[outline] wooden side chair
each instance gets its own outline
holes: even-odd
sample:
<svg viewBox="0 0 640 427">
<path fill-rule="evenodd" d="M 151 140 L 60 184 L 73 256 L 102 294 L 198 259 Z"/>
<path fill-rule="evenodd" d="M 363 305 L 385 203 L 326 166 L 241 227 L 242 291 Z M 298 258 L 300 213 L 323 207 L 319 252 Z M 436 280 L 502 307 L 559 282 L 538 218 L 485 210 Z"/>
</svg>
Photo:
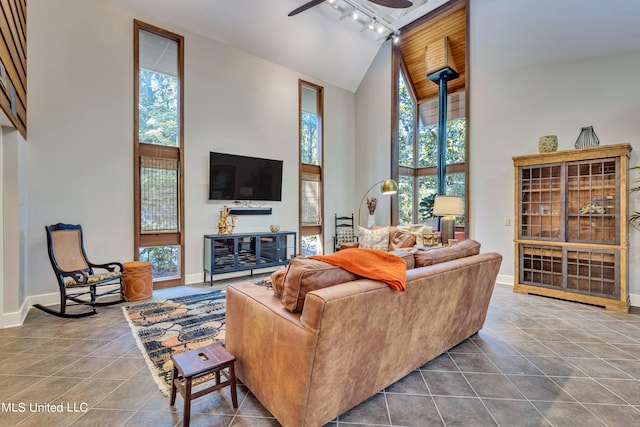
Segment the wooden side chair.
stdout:
<svg viewBox="0 0 640 427">
<path fill-rule="evenodd" d="M 96 307 L 116 304 L 126 301 L 122 276 L 123 266 L 120 262 L 113 262 L 105 264 L 95 264 L 88 261 L 83 244 L 82 227 L 77 225 L 59 223 L 54 225 L 46 226 L 47 244 L 50 261 L 58 282 L 60 293 L 60 306 L 59 311 L 36 303 L 34 307 L 56 316 L 68 318 L 77 318 L 97 314 Z M 91 306 L 91 310 L 84 311 L 77 313 L 67 313 L 68 301 L 72 301 L 68 306 L 79 305 Z M 96 300 L 105 296 L 120 294 L 118 299 L 101 302 Z M 97 287 L 109 286 L 109 289 L 97 294 Z"/>
<path fill-rule="evenodd" d="M 334 251 L 336 252 L 342 249 L 358 247 L 359 246 L 358 237 L 355 232 L 354 223 L 354 217 L 353 213 L 349 216 L 339 216 L 335 213 L 335 234 L 333 238 L 334 244 Z"/>
</svg>

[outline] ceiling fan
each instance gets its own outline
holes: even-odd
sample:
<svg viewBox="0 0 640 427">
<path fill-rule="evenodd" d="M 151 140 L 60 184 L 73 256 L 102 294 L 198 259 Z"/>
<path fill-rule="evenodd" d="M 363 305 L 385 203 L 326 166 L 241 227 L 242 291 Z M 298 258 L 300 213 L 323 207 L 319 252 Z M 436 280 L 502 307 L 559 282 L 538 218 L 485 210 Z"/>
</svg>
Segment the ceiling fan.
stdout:
<svg viewBox="0 0 640 427">
<path fill-rule="evenodd" d="M 412 1 L 406 0 L 367 0 L 378 5 L 391 8 L 407 8 L 413 5 Z M 308 2 L 290 12 L 287 16 L 293 16 L 305 11 L 320 4 L 326 0 L 312 0 Z"/>
</svg>

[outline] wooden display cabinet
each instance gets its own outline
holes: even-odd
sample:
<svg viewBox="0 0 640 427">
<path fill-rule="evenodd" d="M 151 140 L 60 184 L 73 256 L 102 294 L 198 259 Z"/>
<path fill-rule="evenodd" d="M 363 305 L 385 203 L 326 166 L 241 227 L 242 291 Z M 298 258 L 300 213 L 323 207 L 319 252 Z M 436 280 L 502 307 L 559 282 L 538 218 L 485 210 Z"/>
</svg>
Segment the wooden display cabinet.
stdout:
<svg viewBox="0 0 640 427">
<path fill-rule="evenodd" d="M 631 147 L 629 143 L 514 157 L 515 177 L 515 292 L 543 295 L 601 306 L 614 310 L 627 312 L 629 308 L 628 283 L 628 238 L 627 173 Z"/>
</svg>

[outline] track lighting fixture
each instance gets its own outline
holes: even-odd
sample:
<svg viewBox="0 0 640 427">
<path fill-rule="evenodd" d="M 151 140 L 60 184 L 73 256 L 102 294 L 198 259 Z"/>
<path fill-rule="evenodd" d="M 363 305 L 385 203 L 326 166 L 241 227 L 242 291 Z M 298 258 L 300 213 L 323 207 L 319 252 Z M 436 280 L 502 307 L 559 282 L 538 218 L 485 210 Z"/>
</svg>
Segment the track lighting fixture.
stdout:
<svg viewBox="0 0 640 427">
<path fill-rule="evenodd" d="M 344 19 L 346 16 L 350 16 L 353 20 L 362 24 L 362 31 L 367 29 L 381 36 L 385 34 L 393 35 L 395 41 L 399 36 L 399 30 L 395 29 L 385 22 L 383 18 L 377 16 L 370 11 L 365 9 L 359 4 L 351 0 L 325 0 L 329 5 L 341 13 L 340 19 Z"/>
</svg>

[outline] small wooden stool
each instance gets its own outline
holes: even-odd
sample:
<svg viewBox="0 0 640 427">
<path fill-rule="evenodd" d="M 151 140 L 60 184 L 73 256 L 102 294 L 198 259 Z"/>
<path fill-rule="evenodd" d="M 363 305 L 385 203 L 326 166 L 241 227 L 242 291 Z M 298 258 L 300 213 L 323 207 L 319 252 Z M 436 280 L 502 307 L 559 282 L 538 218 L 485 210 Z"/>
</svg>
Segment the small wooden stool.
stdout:
<svg viewBox="0 0 640 427">
<path fill-rule="evenodd" d="M 217 343 L 171 356 L 173 364 L 173 372 L 171 392 L 171 405 L 175 405 L 176 391 L 180 392 L 184 400 L 184 415 L 183 426 L 188 427 L 190 417 L 191 401 L 197 398 L 230 385 L 233 407 L 238 408 L 237 400 L 236 383 L 234 364 L 236 358 L 227 351 L 224 347 Z M 215 372 L 215 385 L 203 389 L 192 393 L 193 380 Z M 220 383 L 220 372 L 228 379 Z M 229 374 L 221 370 L 228 368 Z"/>
<path fill-rule="evenodd" d="M 124 264 L 123 278 L 125 290 L 125 295 L 128 301 L 137 301 L 150 298 L 152 295 L 153 288 L 152 277 L 152 263 L 144 261 L 134 261 L 125 263 Z"/>
</svg>

